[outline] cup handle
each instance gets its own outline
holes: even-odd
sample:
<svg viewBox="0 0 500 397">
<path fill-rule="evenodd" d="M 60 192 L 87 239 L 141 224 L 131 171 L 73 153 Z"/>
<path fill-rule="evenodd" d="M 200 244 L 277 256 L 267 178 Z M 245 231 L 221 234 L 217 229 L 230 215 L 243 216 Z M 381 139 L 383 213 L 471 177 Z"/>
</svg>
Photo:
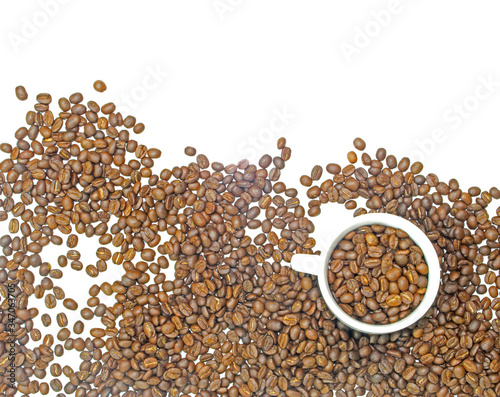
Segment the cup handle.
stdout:
<svg viewBox="0 0 500 397">
<path fill-rule="evenodd" d="M 291 268 L 298 272 L 305 273 L 318 276 L 323 271 L 325 262 L 325 256 L 321 255 L 303 254 L 295 254 L 292 258 L 290 264 Z"/>
</svg>

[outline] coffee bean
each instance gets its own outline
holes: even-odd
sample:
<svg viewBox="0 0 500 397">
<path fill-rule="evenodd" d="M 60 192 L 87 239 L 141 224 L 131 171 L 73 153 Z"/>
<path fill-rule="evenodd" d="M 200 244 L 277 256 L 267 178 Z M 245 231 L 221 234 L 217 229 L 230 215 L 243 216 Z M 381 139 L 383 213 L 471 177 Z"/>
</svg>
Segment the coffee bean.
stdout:
<svg viewBox="0 0 500 397">
<path fill-rule="evenodd" d="M 145 127 L 143 123 L 136 123 L 133 128 L 133 132 L 137 134 L 141 134 L 145 129 Z"/>
<path fill-rule="evenodd" d="M 53 289 L 54 296 L 55 296 L 57 300 L 63 300 L 65 297 L 65 293 L 62 288 L 58 287 L 59 286 L 54 286 Z"/>
<path fill-rule="evenodd" d="M 104 82 L 100 80 L 96 80 L 93 85 L 94 89 L 99 92 L 103 92 L 106 91 L 107 87 L 105 83 Z"/>
<path fill-rule="evenodd" d="M 184 151 L 186 155 L 191 156 L 195 156 L 197 152 L 195 148 L 193 147 L 187 146 Z"/>
<path fill-rule="evenodd" d="M 47 308 L 51 309 L 56 307 L 57 303 L 57 301 L 54 295 L 52 294 L 47 294 L 45 297 L 45 304 Z"/>
<path fill-rule="evenodd" d="M 17 86 L 15 89 L 15 93 L 18 100 L 23 101 L 27 100 L 28 96 L 26 89 L 22 86 Z"/>
<path fill-rule="evenodd" d="M 83 322 L 79 321 L 76 321 L 73 327 L 73 332 L 76 334 L 80 334 L 82 333 L 84 329 L 84 325 Z"/>
<path fill-rule="evenodd" d="M 354 146 L 356 149 L 361 151 L 365 149 L 366 148 L 366 144 L 364 140 L 360 138 L 355 138 L 353 142 Z"/>
<path fill-rule="evenodd" d="M 411 172 L 415 174 L 419 174 L 422 171 L 423 167 L 422 163 L 420 162 L 416 162 L 412 164 L 411 168 Z"/>
<path fill-rule="evenodd" d="M 67 341 L 69 337 L 71 334 L 70 330 L 66 328 L 62 328 L 58 333 L 57 335 L 57 339 L 62 342 L 65 341 Z"/>
<path fill-rule="evenodd" d="M 78 306 L 77 302 L 70 298 L 65 298 L 63 302 L 64 307 L 65 307 L 70 310 L 77 310 Z"/>
<path fill-rule="evenodd" d="M 350 151 L 347 155 L 347 158 L 349 162 L 353 164 L 357 162 L 357 155 L 354 151 Z"/>
<path fill-rule="evenodd" d="M 321 178 L 323 170 L 321 166 L 316 165 L 312 170 L 311 173 L 311 179 L 315 181 L 319 180 Z"/>
<path fill-rule="evenodd" d="M 81 315 L 85 320 L 89 320 L 93 318 L 94 316 L 94 315 L 93 311 L 87 308 L 85 308 L 81 310 Z"/>
<path fill-rule="evenodd" d="M 69 96 L 69 102 L 72 104 L 78 104 L 82 102 L 83 100 L 83 96 L 81 93 L 77 92 Z"/>
<path fill-rule="evenodd" d="M 379 148 L 376 152 L 376 157 L 378 161 L 383 161 L 386 157 L 386 149 L 382 148 Z"/>
<path fill-rule="evenodd" d="M 57 323 L 59 326 L 60 327 L 66 327 L 68 324 L 68 320 L 66 314 L 62 313 L 59 313 L 56 317 Z"/>
<path fill-rule="evenodd" d="M 45 313 L 41 316 L 42 324 L 46 327 L 47 327 L 51 325 L 51 316 Z"/>
<path fill-rule="evenodd" d="M 339 174 L 341 172 L 341 168 L 338 164 L 332 163 L 331 163 L 326 166 L 326 168 L 327 172 L 334 175 L 337 174 Z"/>
<path fill-rule="evenodd" d="M 308 187 L 312 185 L 312 179 L 308 176 L 304 175 L 300 177 L 300 183 L 304 186 Z"/>
<path fill-rule="evenodd" d="M 77 246 L 78 242 L 78 236 L 73 234 L 72 234 L 68 236 L 67 243 L 66 243 L 69 248 L 74 248 Z"/>
</svg>

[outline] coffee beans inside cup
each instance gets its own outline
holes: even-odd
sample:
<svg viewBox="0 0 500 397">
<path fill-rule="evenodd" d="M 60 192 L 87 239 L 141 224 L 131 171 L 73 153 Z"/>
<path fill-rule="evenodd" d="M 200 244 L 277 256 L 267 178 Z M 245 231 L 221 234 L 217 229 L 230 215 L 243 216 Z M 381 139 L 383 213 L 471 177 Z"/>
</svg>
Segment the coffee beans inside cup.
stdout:
<svg viewBox="0 0 500 397">
<path fill-rule="evenodd" d="M 423 252 L 403 230 L 381 225 L 362 226 L 347 234 L 332 253 L 328 273 L 328 281 L 330 285 L 332 294 L 341 308 L 348 314 L 366 323 L 373 324 L 382 324 L 393 323 L 408 316 L 420 303 L 426 291 L 428 267 L 424 259 Z"/>
</svg>

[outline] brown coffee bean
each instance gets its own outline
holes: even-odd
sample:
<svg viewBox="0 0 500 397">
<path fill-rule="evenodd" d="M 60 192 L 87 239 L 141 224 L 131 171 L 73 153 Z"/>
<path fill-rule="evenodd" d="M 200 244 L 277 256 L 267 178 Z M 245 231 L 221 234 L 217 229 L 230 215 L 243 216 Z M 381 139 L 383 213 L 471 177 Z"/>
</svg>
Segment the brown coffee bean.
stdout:
<svg viewBox="0 0 500 397">
<path fill-rule="evenodd" d="M 145 129 L 145 127 L 143 123 L 136 123 L 133 128 L 133 132 L 137 134 L 141 134 Z"/>
<path fill-rule="evenodd" d="M 103 92 L 106 91 L 107 87 L 105 83 L 104 82 L 100 80 L 96 80 L 93 85 L 94 89 L 99 92 Z"/>
<path fill-rule="evenodd" d="M 51 325 L 51 318 L 49 314 L 44 313 L 41 317 L 42 323 L 45 327 L 47 327 Z"/>
<path fill-rule="evenodd" d="M 47 294 L 45 297 L 45 304 L 47 308 L 51 309 L 56 307 L 57 303 L 57 301 L 54 295 L 52 294 Z"/>
<path fill-rule="evenodd" d="M 62 328 L 58 333 L 57 335 L 57 339 L 62 342 L 68 340 L 68 339 L 71 334 L 70 330 L 66 328 Z"/>
<path fill-rule="evenodd" d="M 66 243 L 69 248 L 74 248 L 77 246 L 78 242 L 78 236 L 72 234 L 68 236 L 67 243 Z M 71 257 L 70 259 L 72 259 Z"/>
<path fill-rule="evenodd" d="M 63 304 L 67 309 L 72 310 L 77 310 L 78 306 L 77 302 L 70 298 L 66 298 L 65 300 L 64 298 Z"/>
<path fill-rule="evenodd" d="M 322 167 L 317 165 L 315 166 L 314 166 L 311 172 L 311 179 L 315 181 L 319 180 L 321 178 L 323 171 Z"/>
<path fill-rule="evenodd" d="M 73 327 L 73 332 L 76 334 L 80 334 L 82 333 L 84 329 L 84 325 L 83 322 L 79 321 L 76 321 Z"/>
<path fill-rule="evenodd" d="M 401 276 L 401 271 L 399 268 L 395 267 L 394 267 L 387 271 L 387 272 L 385 275 L 388 281 L 397 281 Z"/>
<path fill-rule="evenodd" d="M 341 168 L 338 164 L 332 163 L 331 163 L 326 166 L 326 168 L 327 172 L 333 175 L 338 174 L 340 174 L 341 170 Z"/>
<path fill-rule="evenodd" d="M 193 147 L 187 146 L 184 151 L 186 155 L 191 156 L 195 156 L 197 152 L 195 148 Z"/>
<path fill-rule="evenodd" d="M 418 174 L 422 171 L 423 167 L 422 163 L 420 162 L 416 162 L 411 165 L 411 172 L 414 174 Z"/>
<path fill-rule="evenodd" d="M 56 316 L 57 324 L 61 327 L 65 327 L 68 325 L 68 321 L 67 317 L 64 313 L 60 313 Z"/>
<path fill-rule="evenodd" d="M 354 151 L 350 151 L 347 155 L 347 158 L 349 162 L 353 164 L 357 162 L 357 155 Z"/>
<path fill-rule="evenodd" d="M 54 296 L 55 296 L 57 300 L 63 300 L 65 297 L 65 292 L 62 290 L 63 289 L 57 286 L 54 286 L 53 289 Z"/>
<path fill-rule="evenodd" d="M 20 101 L 24 101 L 28 99 L 28 95 L 26 89 L 22 86 L 18 86 L 15 88 L 15 92 L 17 99 L 19 99 Z"/>
<path fill-rule="evenodd" d="M 312 185 L 312 179 L 308 176 L 304 175 L 300 177 L 300 183 L 304 186 L 308 187 Z"/>
<path fill-rule="evenodd" d="M 356 149 L 361 151 L 365 149 L 366 148 L 366 144 L 364 140 L 360 138 L 355 138 L 353 142 L 354 146 Z"/>
</svg>

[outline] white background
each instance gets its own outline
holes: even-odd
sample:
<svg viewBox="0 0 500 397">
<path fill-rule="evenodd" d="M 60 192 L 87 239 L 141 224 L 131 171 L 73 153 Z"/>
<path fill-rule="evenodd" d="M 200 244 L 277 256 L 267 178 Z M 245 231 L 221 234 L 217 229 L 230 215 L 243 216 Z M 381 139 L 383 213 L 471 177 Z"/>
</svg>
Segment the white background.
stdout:
<svg viewBox="0 0 500 397">
<path fill-rule="evenodd" d="M 381 146 L 400 158 L 406 156 L 424 161 L 426 172 L 434 172 L 444 181 L 457 177 L 464 189 L 474 185 L 487 189 L 499 183 L 498 166 L 500 115 L 500 25 L 498 21 L 500 6 L 496 1 L 469 2 L 461 1 L 305 1 L 286 0 L 264 1 L 225 0 L 190 1 L 107 1 L 42 0 L 36 1 L 3 1 L 0 6 L 1 51 L 0 84 L 1 140 L 14 144 L 14 131 L 24 124 L 24 114 L 32 108 L 37 92 L 50 92 L 54 99 L 79 91 L 102 104 L 114 100 L 124 114 L 132 113 L 147 126 L 138 141 L 164 151 L 156 171 L 192 161 L 182 153 L 185 145 L 193 145 L 213 161 L 232 163 L 246 157 L 255 162 L 264 153 L 276 154 L 275 141 L 281 135 L 286 136 L 293 155 L 282 176 L 287 185 L 298 187 L 298 178 L 316 164 L 343 163 L 356 135 L 364 138 L 371 155 Z M 317 222 L 317 240 L 332 232 L 338 219 L 349 217 L 340 207 L 324 210 Z M 77 297 L 77 287 L 92 285 L 85 273 L 77 274 L 66 267 L 64 287 Z M 31 97 L 24 104 L 15 100 L 14 87 L 23 84 Z M 92 84 L 97 78 L 105 81 L 109 88 L 103 95 L 92 90 Z M 97 244 L 80 249 L 89 253 L 86 264 L 92 263 Z M 283 123 L 275 123 L 275 113 L 289 114 Z M 120 274 L 116 269 L 108 274 L 111 279 Z M 44 258 L 50 259 L 52 254 L 44 251 Z"/>
</svg>

